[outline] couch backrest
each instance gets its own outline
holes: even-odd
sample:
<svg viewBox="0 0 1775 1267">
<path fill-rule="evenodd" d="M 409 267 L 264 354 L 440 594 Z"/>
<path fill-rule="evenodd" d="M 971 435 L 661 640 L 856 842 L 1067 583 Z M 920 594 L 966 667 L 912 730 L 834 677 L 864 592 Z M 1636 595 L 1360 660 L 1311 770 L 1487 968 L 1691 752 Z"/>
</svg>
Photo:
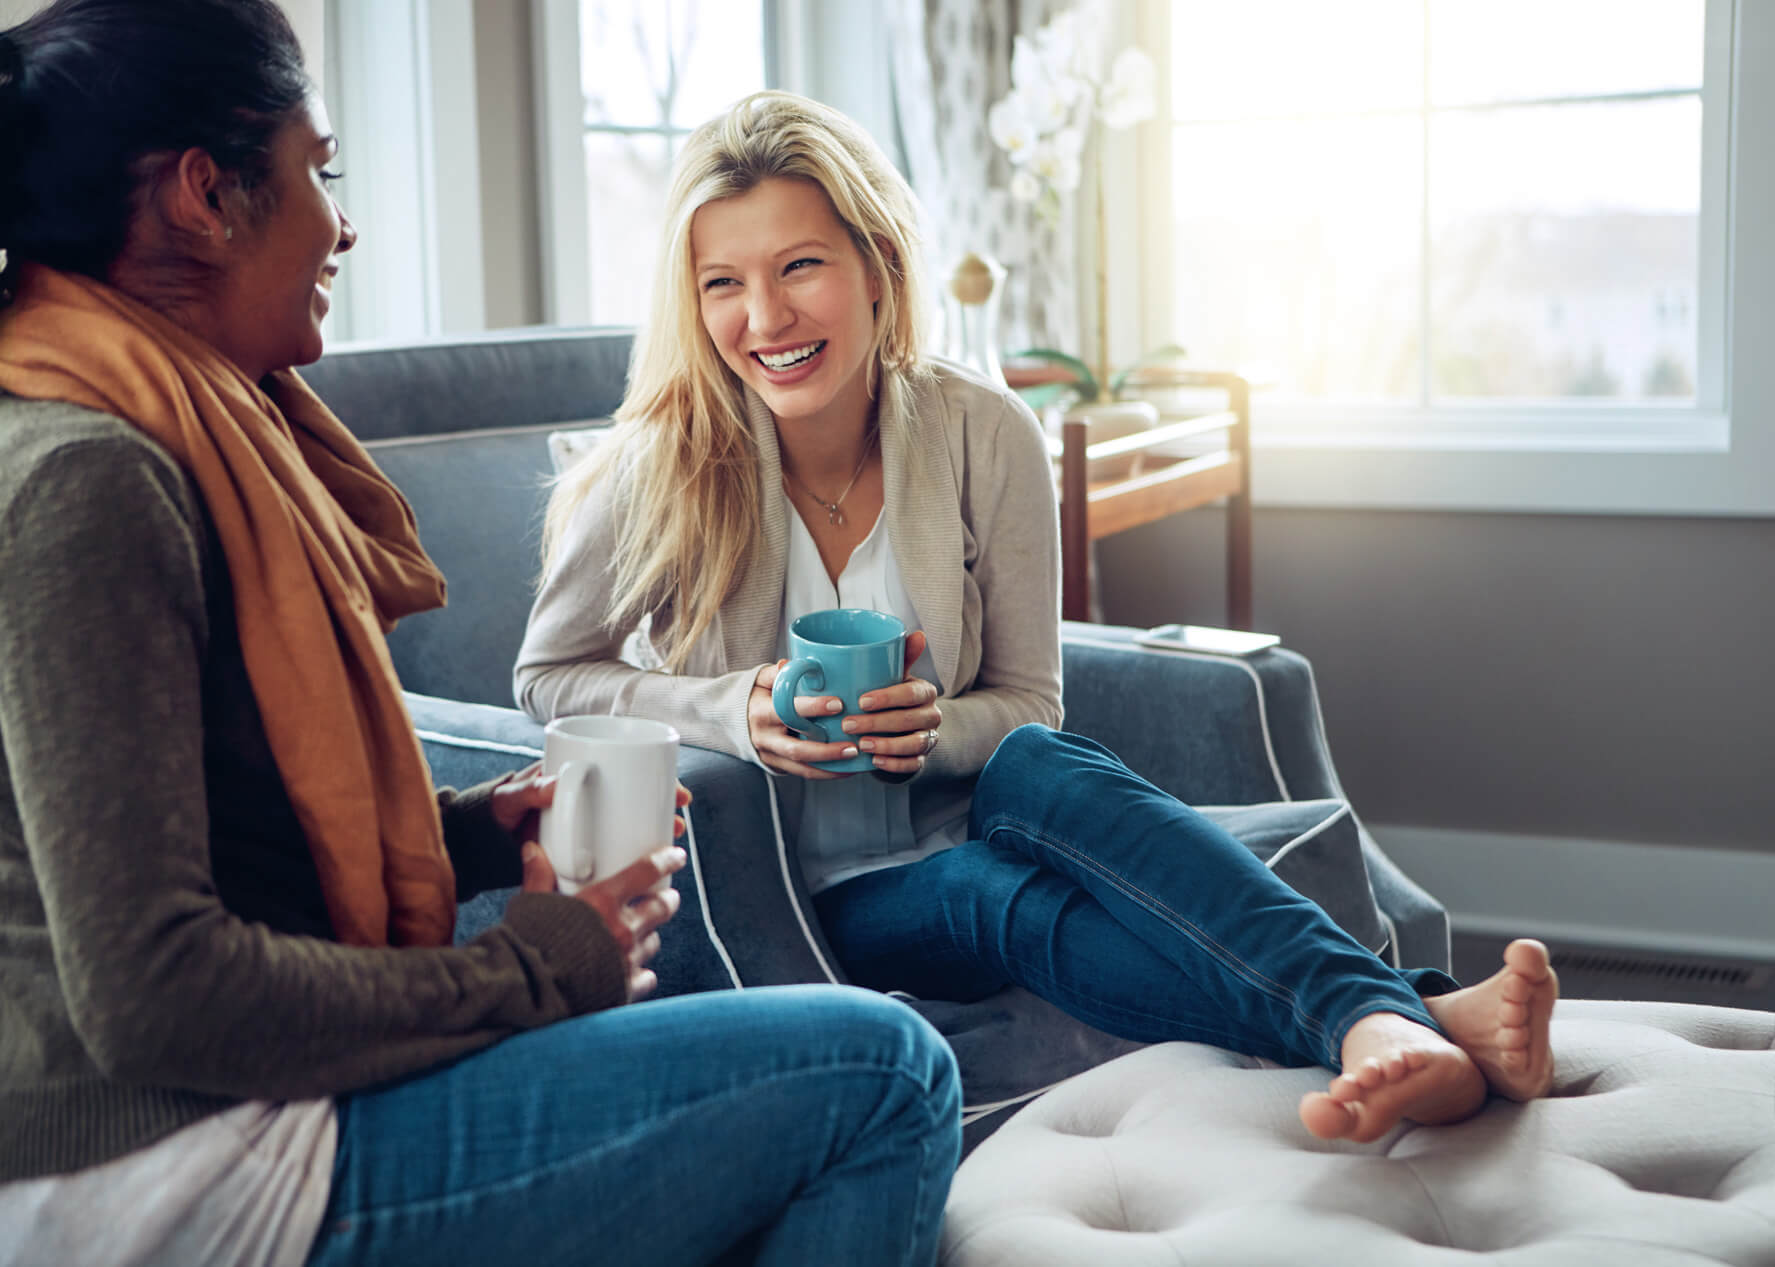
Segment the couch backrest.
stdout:
<svg viewBox="0 0 1775 1267">
<path fill-rule="evenodd" d="M 480 703 L 511 705 L 511 672 L 522 637 L 539 566 L 540 528 L 550 469 L 546 435 L 556 427 L 608 417 L 621 400 L 632 338 L 629 331 L 549 329 L 399 345 L 362 345 L 340 348 L 304 372 L 304 377 L 370 449 L 376 461 L 414 505 L 423 542 L 448 579 L 448 607 L 403 620 L 388 640 L 396 668 L 406 689 Z"/>
</svg>

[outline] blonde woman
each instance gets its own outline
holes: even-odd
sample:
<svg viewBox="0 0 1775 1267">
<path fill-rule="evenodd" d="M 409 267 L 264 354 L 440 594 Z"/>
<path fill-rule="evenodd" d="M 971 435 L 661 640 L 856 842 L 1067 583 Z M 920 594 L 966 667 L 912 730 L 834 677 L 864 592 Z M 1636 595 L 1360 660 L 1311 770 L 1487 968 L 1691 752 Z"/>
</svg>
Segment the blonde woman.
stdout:
<svg viewBox="0 0 1775 1267">
<path fill-rule="evenodd" d="M 841 114 L 787 93 L 758 93 L 699 129 L 682 150 L 669 197 L 652 321 L 636 342 L 630 389 L 607 441 L 557 486 L 546 527 L 544 577 L 515 673 L 518 702 L 538 720 L 575 712 L 623 712 L 669 720 L 692 742 L 761 763 L 770 773 L 825 935 L 855 982 L 964 1002 L 1018 983 L 1096 1027 L 1137 1040 L 1195 1039 L 1343 1073 L 1300 1106 L 1315 1135 L 1373 1139 L 1402 1119 L 1443 1123 L 1475 1112 L 1490 1088 L 1519 1099 L 1544 1093 L 1552 1075 L 1546 1028 L 1557 987 L 1539 942 L 1515 942 L 1500 973 L 1467 991 L 1433 970 L 1399 973 L 1380 962 L 1215 825 L 1135 775 L 1096 743 L 1051 729 L 1060 723 L 1057 516 L 1046 449 L 1033 416 L 1013 395 L 921 350 L 925 343 L 913 196 L 870 138 Z M 805 612 L 840 606 L 884 609 L 910 628 L 905 681 L 864 696 L 837 743 L 814 742 L 783 726 L 770 702 L 790 623 Z M 663 669 L 643 670 L 618 658 L 625 639 L 644 621 Z M 873 776 L 835 774 L 815 763 L 869 755 Z M 797 698 L 806 718 L 843 711 L 836 697 Z"/>
</svg>

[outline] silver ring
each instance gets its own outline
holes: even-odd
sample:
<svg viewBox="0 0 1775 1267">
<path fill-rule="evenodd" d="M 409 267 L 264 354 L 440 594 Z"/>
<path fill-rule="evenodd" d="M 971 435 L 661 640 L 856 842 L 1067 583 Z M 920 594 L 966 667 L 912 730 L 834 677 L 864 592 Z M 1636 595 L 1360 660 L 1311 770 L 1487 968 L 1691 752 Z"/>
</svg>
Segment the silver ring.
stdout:
<svg viewBox="0 0 1775 1267">
<path fill-rule="evenodd" d="M 927 755 L 936 747 L 938 736 L 938 732 L 934 729 L 930 729 L 925 732 L 925 745 L 923 751 L 923 755 Z"/>
</svg>

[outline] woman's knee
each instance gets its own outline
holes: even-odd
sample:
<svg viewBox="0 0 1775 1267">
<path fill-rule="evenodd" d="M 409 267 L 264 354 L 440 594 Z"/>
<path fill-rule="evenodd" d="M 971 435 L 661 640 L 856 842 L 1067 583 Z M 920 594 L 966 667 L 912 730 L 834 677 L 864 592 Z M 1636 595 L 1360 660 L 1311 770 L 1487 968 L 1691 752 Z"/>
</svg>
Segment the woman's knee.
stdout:
<svg viewBox="0 0 1775 1267">
<path fill-rule="evenodd" d="M 1015 728 L 1001 740 L 979 778 L 983 783 L 993 779 L 1016 779 L 1022 775 L 1051 768 L 1064 742 L 1061 732 L 1037 723 L 1028 723 Z"/>
<path fill-rule="evenodd" d="M 865 1060 L 886 1072 L 908 1079 L 941 1114 L 959 1115 L 960 1097 L 959 1076 L 952 1051 L 946 1042 L 924 1018 L 905 1004 L 869 989 L 846 987 L 810 987 L 818 1014 L 814 1019 L 818 1031 L 830 1036 L 844 1034 L 846 1040 L 837 1045 L 842 1058 Z"/>
</svg>

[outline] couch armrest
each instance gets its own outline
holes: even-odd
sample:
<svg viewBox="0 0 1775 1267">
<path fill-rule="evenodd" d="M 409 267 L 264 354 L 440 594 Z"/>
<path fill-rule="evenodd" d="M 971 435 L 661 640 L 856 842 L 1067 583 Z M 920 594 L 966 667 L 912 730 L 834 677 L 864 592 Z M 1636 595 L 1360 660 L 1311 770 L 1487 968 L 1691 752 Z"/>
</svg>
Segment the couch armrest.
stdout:
<svg viewBox="0 0 1775 1267">
<path fill-rule="evenodd" d="M 1191 805 L 1227 805 L 1344 797 L 1327 744 L 1310 663 L 1298 654 L 1278 648 L 1242 658 L 1144 648 L 1134 643 L 1135 628 L 1068 622 L 1063 627 L 1065 729 L 1095 738 L 1117 753 L 1131 769 Z M 1449 968 L 1449 923 L 1445 908 L 1400 871 L 1362 827 L 1363 849 L 1379 908 L 1390 926 L 1391 956 L 1400 966 Z"/>
</svg>

